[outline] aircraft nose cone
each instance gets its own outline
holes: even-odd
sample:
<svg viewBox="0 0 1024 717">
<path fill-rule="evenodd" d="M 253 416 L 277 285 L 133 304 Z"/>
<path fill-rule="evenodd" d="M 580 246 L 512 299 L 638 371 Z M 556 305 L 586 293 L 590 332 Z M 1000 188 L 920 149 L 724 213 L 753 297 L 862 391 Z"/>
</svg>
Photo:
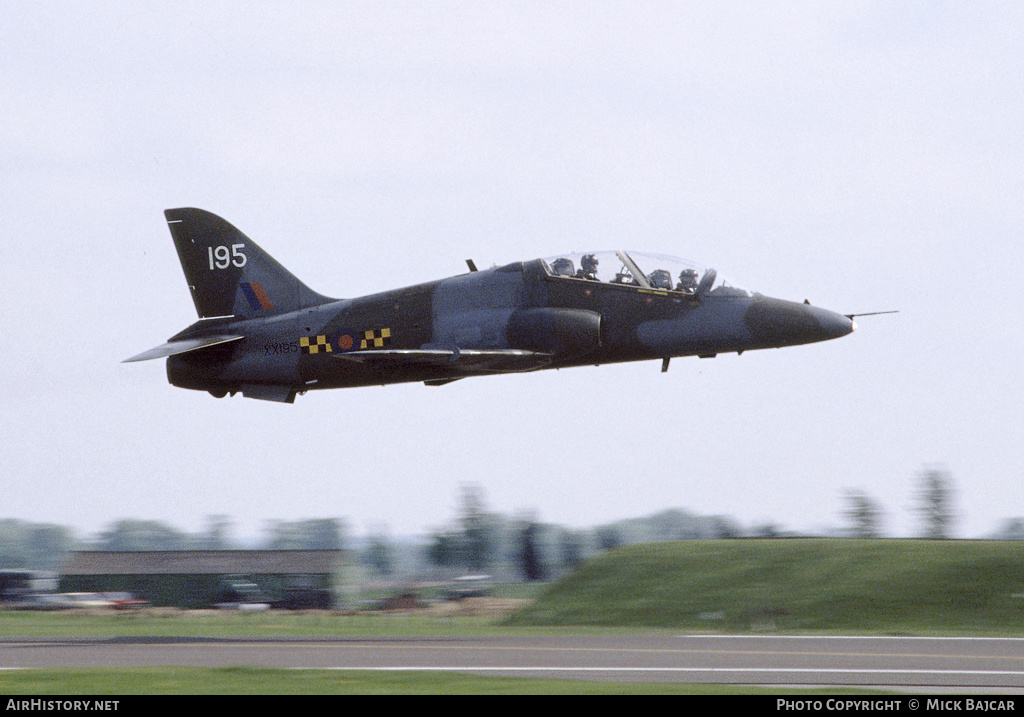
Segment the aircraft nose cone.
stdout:
<svg viewBox="0 0 1024 717">
<path fill-rule="evenodd" d="M 847 335 L 855 329 L 855 325 L 850 317 L 804 303 L 798 303 L 766 297 L 759 297 L 754 301 L 746 315 L 747 324 L 753 337 L 765 345 L 774 347 L 810 343 L 838 338 Z"/>
<path fill-rule="evenodd" d="M 816 307 L 809 307 L 810 311 L 820 326 L 823 333 L 827 339 L 838 338 L 850 334 L 857 328 L 856 324 L 850 317 L 827 310 Z"/>
</svg>

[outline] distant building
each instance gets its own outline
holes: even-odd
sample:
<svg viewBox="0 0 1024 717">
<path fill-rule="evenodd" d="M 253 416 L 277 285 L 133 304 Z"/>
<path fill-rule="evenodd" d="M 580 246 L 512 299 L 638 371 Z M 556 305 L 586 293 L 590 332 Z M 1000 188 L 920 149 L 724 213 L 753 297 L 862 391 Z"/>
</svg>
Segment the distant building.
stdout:
<svg viewBox="0 0 1024 717">
<path fill-rule="evenodd" d="M 174 606 L 188 608 L 209 607 L 220 602 L 257 599 L 253 594 L 239 596 L 235 586 L 241 583 L 256 585 L 260 599 L 279 607 L 331 607 L 335 591 L 335 578 L 348 563 L 348 552 L 341 550 L 187 550 L 183 551 L 79 551 L 70 554 L 61 572 L 59 589 L 64 592 L 128 592 L 157 606 Z"/>
</svg>

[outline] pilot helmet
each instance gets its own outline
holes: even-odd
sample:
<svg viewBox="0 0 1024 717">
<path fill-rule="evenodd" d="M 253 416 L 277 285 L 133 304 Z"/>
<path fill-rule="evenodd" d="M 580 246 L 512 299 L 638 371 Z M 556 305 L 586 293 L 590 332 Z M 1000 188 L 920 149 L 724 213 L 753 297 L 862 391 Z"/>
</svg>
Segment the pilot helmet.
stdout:
<svg viewBox="0 0 1024 717">
<path fill-rule="evenodd" d="M 554 260 L 552 263 L 552 271 L 557 276 L 573 276 L 573 268 L 572 261 L 566 258 L 562 257 Z"/>
<path fill-rule="evenodd" d="M 581 267 L 585 273 L 596 273 L 598 266 L 598 259 L 592 254 L 585 254 L 581 259 Z"/>
<path fill-rule="evenodd" d="M 698 283 L 698 272 L 692 268 L 688 268 L 681 271 L 679 275 L 679 290 L 691 290 L 695 289 Z"/>
<path fill-rule="evenodd" d="M 652 271 L 648 278 L 653 287 L 663 289 L 672 289 L 671 278 L 671 274 L 667 271 L 663 269 L 659 269 Z"/>
</svg>

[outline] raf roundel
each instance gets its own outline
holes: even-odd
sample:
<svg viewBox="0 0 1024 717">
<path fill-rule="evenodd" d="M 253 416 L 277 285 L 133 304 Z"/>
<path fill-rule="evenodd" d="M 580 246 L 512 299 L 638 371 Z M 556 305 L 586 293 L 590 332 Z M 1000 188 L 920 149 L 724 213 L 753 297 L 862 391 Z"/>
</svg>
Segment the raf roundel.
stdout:
<svg viewBox="0 0 1024 717">
<path fill-rule="evenodd" d="M 355 340 L 353 336 L 355 332 L 347 330 L 343 330 L 337 341 L 338 349 L 345 352 L 353 350 L 355 347 Z"/>
</svg>

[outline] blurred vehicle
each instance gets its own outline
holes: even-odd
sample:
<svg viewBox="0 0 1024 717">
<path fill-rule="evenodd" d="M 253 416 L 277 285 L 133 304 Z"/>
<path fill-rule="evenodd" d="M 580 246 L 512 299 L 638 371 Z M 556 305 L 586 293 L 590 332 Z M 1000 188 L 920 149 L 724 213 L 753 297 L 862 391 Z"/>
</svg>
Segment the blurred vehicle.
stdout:
<svg viewBox="0 0 1024 717">
<path fill-rule="evenodd" d="M 70 593 L 57 594 L 66 600 L 66 606 L 72 608 L 108 608 L 112 606 L 112 601 L 106 597 L 107 593 L 91 592 L 76 592 Z"/>
<path fill-rule="evenodd" d="M 63 595 L 54 593 L 26 595 L 22 600 L 6 603 L 7 608 L 17 610 L 34 610 L 43 611 L 68 609 L 76 606 Z"/>
<path fill-rule="evenodd" d="M 228 576 L 221 581 L 221 588 L 214 602 L 214 606 L 218 609 L 231 609 L 249 611 L 256 611 L 270 609 L 270 604 L 257 585 L 242 576 Z"/>
<path fill-rule="evenodd" d="M 116 610 L 129 610 L 142 608 L 150 605 L 149 601 L 137 598 L 132 593 L 124 592 L 109 592 L 101 594 L 109 601 L 109 608 Z"/>
<path fill-rule="evenodd" d="M 27 610 L 60 610 L 97 608 L 119 610 L 134 609 L 150 605 L 148 601 L 135 598 L 131 593 L 123 592 L 74 592 L 70 593 L 41 593 L 24 595 L 19 601 L 8 603 L 12 609 Z"/>
<path fill-rule="evenodd" d="M 481 575 L 465 575 L 454 579 L 451 584 L 442 592 L 445 600 L 460 600 L 473 597 L 482 597 L 490 595 L 493 589 L 493 576 L 480 574 Z"/>
<path fill-rule="evenodd" d="M 57 585 L 57 577 L 54 573 L 34 570 L 16 569 L 2 569 L 0 573 L 0 604 L 21 603 L 31 599 L 35 596 L 55 592 Z"/>
</svg>

